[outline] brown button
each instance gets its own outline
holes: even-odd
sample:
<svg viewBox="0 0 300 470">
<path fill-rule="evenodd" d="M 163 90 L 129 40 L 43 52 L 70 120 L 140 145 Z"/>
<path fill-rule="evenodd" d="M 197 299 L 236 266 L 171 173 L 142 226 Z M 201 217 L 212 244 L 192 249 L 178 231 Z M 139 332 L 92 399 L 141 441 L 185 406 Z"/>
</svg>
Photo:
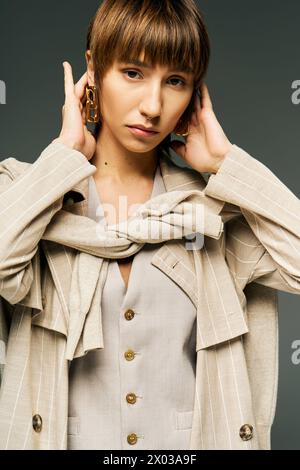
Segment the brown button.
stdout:
<svg viewBox="0 0 300 470">
<path fill-rule="evenodd" d="M 133 350 L 129 350 L 125 352 L 124 355 L 126 360 L 129 361 L 133 360 L 135 356 L 135 352 Z"/>
<path fill-rule="evenodd" d="M 126 399 L 128 403 L 132 404 L 136 403 L 137 399 L 136 395 L 133 393 L 129 393 L 126 395 Z"/>
<path fill-rule="evenodd" d="M 253 436 L 253 426 L 248 424 L 243 424 L 240 429 L 239 434 L 242 439 L 242 440 L 246 441 L 252 438 Z"/>
<path fill-rule="evenodd" d="M 132 445 L 136 444 L 137 442 L 137 435 L 134 433 L 132 433 L 128 435 L 127 438 L 127 442 Z"/>
<path fill-rule="evenodd" d="M 124 316 L 126 320 L 132 320 L 134 318 L 135 314 L 135 313 L 132 309 L 128 309 L 125 313 Z"/>
<path fill-rule="evenodd" d="M 32 423 L 34 431 L 37 432 L 41 432 L 42 428 L 42 419 L 40 415 L 39 414 L 35 414 L 32 419 Z"/>
</svg>

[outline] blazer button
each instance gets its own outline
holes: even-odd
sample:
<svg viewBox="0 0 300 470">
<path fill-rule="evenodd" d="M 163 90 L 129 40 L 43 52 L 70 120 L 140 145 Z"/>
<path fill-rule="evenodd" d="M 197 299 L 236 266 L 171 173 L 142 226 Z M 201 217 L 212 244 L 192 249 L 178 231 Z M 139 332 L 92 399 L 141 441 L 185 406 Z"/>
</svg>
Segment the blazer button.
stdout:
<svg viewBox="0 0 300 470">
<path fill-rule="evenodd" d="M 126 320 L 132 320 L 134 318 L 135 314 L 135 313 L 132 309 L 128 309 L 125 313 L 124 316 Z"/>
<path fill-rule="evenodd" d="M 133 360 L 135 356 L 135 352 L 131 350 L 129 350 L 125 352 L 124 355 L 124 356 L 127 361 L 131 361 Z"/>
<path fill-rule="evenodd" d="M 246 441 L 252 438 L 253 436 L 253 426 L 249 424 L 244 424 L 240 429 L 239 434 L 242 439 L 242 440 Z"/>
<path fill-rule="evenodd" d="M 135 394 L 133 393 L 128 393 L 126 396 L 126 398 L 127 402 L 131 404 L 135 404 L 137 400 L 137 398 Z"/>
<path fill-rule="evenodd" d="M 38 433 L 41 432 L 42 428 L 42 419 L 40 415 L 39 414 L 35 414 L 32 419 L 32 423 L 34 431 Z"/>
<path fill-rule="evenodd" d="M 132 433 L 128 435 L 127 438 L 127 442 L 131 445 L 133 445 L 137 443 L 137 435 L 134 433 Z"/>
</svg>

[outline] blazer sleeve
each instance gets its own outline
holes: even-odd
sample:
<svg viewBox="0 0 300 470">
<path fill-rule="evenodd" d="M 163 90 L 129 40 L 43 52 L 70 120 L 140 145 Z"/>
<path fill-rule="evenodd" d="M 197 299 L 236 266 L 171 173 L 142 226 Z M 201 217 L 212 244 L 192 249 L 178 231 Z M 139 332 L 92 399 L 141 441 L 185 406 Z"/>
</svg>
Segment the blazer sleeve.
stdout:
<svg viewBox="0 0 300 470">
<path fill-rule="evenodd" d="M 39 242 L 47 226 L 55 213 L 61 209 L 64 195 L 75 185 L 95 172 L 96 167 L 90 164 L 83 154 L 57 142 L 53 142 L 43 150 L 35 162 L 15 177 L 8 168 L 14 164 L 20 162 L 13 158 L 9 158 L 0 162 L 0 295 L 11 304 L 19 303 L 28 293 L 32 284 L 37 267 Z"/>
<path fill-rule="evenodd" d="M 300 295 L 300 200 L 263 164 L 235 144 L 226 155 L 216 175 L 212 173 L 204 190 L 207 195 L 226 202 L 224 208 L 228 204 L 238 206 L 241 216 L 234 220 L 229 222 L 227 227 L 228 237 L 227 255 L 233 275 L 237 276 L 241 286 L 254 282 L 283 291 Z"/>
</svg>

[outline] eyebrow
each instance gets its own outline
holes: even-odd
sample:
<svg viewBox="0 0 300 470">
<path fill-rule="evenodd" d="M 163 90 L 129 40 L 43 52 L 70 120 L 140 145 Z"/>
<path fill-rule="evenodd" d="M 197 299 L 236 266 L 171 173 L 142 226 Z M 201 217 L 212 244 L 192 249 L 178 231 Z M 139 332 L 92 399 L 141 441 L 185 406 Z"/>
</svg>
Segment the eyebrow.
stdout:
<svg viewBox="0 0 300 470">
<path fill-rule="evenodd" d="M 132 60 L 126 63 L 130 64 L 128 65 L 133 65 L 148 68 L 152 68 L 152 66 L 151 65 L 137 59 L 136 60 Z M 181 67 L 177 69 L 175 69 L 179 72 L 189 73 L 193 73 L 193 71 L 191 68 L 187 67 Z"/>
</svg>

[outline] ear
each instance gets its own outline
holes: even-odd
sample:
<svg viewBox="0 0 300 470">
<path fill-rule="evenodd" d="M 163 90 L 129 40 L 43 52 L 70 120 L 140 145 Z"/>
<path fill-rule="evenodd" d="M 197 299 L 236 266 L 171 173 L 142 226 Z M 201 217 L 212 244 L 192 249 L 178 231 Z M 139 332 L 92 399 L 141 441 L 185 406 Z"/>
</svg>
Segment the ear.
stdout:
<svg viewBox="0 0 300 470">
<path fill-rule="evenodd" d="M 94 71 L 93 62 L 91 56 L 91 52 L 92 51 L 88 50 L 85 52 L 85 56 L 87 65 L 88 81 L 88 85 L 90 86 L 94 86 L 95 84 L 94 75 Z"/>
</svg>

